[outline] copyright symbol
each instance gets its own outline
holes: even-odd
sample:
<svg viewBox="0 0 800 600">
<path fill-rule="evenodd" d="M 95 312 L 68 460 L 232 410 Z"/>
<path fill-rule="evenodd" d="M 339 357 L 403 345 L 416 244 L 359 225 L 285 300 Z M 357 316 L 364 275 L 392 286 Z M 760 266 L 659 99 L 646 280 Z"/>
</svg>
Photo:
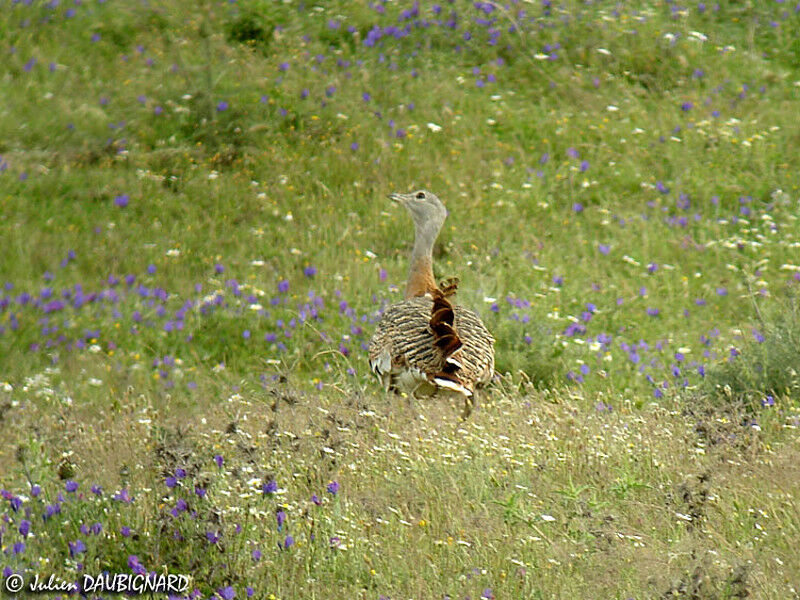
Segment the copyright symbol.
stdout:
<svg viewBox="0 0 800 600">
<path fill-rule="evenodd" d="M 5 586 L 8 592 L 15 593 L 19 592 L 22 588 L 24 584 L 24 579 L 22 575 L 16 574 L 10 574 L 5 580 Z"/>
</svg>

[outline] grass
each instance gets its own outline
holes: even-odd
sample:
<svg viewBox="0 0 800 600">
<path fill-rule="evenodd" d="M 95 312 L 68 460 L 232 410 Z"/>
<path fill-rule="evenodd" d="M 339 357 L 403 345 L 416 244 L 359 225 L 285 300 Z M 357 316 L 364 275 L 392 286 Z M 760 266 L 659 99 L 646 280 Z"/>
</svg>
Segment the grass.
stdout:
<svg viewBox="0 0 800 600">
<path fill-rule="evenodd" d="M 1 564 L 5 574 L 56 574 L 69 582 L 101 571 L 190 573 L 193 597 L 354 598 L 782 598 L 798 596 L 798 397 L 794 377 L 797 211 L 797 10 L 783 3 L 560 3 L 514 4 L 329 2 L 319 6 L 254 0 L 138 6 L 109 2 L 11 4 L 0 18 L 7 59 L 0 70 L 0 182 L 0 410 Z M 451 211 L 436 248 L 436 275 L 460 277 L 459 301 L 477 309 L 496 338 L 498 380 L 468 422 L 449 403 L 385 396 L 369 375 L 364 349 L 382 309 L 402 296 L 411 224 L 384 196 L 420 187 L 437 192 Z"/>
</svg>

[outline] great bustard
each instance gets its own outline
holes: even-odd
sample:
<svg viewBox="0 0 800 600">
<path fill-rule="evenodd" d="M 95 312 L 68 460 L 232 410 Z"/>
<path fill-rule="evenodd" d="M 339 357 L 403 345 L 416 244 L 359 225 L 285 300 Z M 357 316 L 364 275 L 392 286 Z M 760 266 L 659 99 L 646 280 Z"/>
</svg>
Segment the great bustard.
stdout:
<svg viewBox="0 0 800 600">
<path fill-rule="evenodd" d="M 404 301 L 389 306 L 378 323 L 369 347 L 369 362 L 385 389 L 410 393 L 416 396 L 431 395 L 441 391 L 462 396 L 465 401 L 466 415 L 470 412 L 476 388 L 488 383 L 494 375 L 494 340 L 476 313 L 464 307 L 452 305 L 449 298 L 455 291 L 455 283 L 438 288 L 435 282 L 432 267 L 433 245 L 448 213 L 439 198 L 426 190 L 407 194 L 392 193 L 389 198 L 407 208 L 414 222 L 415 238 Z"/>
</svg>

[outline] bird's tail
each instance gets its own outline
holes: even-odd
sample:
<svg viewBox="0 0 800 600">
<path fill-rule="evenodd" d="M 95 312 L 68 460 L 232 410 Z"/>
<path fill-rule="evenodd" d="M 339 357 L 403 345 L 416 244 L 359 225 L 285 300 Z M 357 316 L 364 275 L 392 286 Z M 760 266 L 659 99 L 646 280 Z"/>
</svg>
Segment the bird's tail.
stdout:
<svg viewBox="0 0 800 600">
<path fill-rule="evenodd" d="M 450 280 L 449 284 L 442 289 L 438 289 L 433 292 L 433 305 L 429 325 L 434 337 L 433 345 L 441 352 L 441 370 L 431 375 L 431 379 L 440 386 L 458 391 L 469 397 L 472 393 L 457 374 L 463 366 L 460 350 L 463 344 L 455 327 L 455 315 L 453 307 L 446 296 L 454 295 L 458 280 Z"/>
</svg>

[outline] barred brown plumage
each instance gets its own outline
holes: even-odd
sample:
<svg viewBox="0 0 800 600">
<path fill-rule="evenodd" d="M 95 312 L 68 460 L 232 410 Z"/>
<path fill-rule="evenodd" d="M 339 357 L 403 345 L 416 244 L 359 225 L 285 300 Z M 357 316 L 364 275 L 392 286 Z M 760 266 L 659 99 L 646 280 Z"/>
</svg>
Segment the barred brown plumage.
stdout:
<svg viewBox="0 0 800 600">
<path fill-rule="evenodd" d="M 446 217 L 446 210 L 440 200 L 430 192 L 421 191 L 410 194 L 391 194 L 391 198 L 407 208 L 415 223 L 415 240 L 406 292 L 406 299 L 387 308 L 377 325 L 369 347 L 369 364 L 387 390 L 405 391 L 415 395 L 429 395 L 443 390 L 461 395 L 467 400 L 473 397 L 475 389 L 490 382 L 494 373 L 494 339 L 474 311 L 451 303 L 450 298 L 455 292 L 458 283 L 455 279 L 437 288 L 433 277 L 432 264 L 433 244 Z"/>
</svg>

